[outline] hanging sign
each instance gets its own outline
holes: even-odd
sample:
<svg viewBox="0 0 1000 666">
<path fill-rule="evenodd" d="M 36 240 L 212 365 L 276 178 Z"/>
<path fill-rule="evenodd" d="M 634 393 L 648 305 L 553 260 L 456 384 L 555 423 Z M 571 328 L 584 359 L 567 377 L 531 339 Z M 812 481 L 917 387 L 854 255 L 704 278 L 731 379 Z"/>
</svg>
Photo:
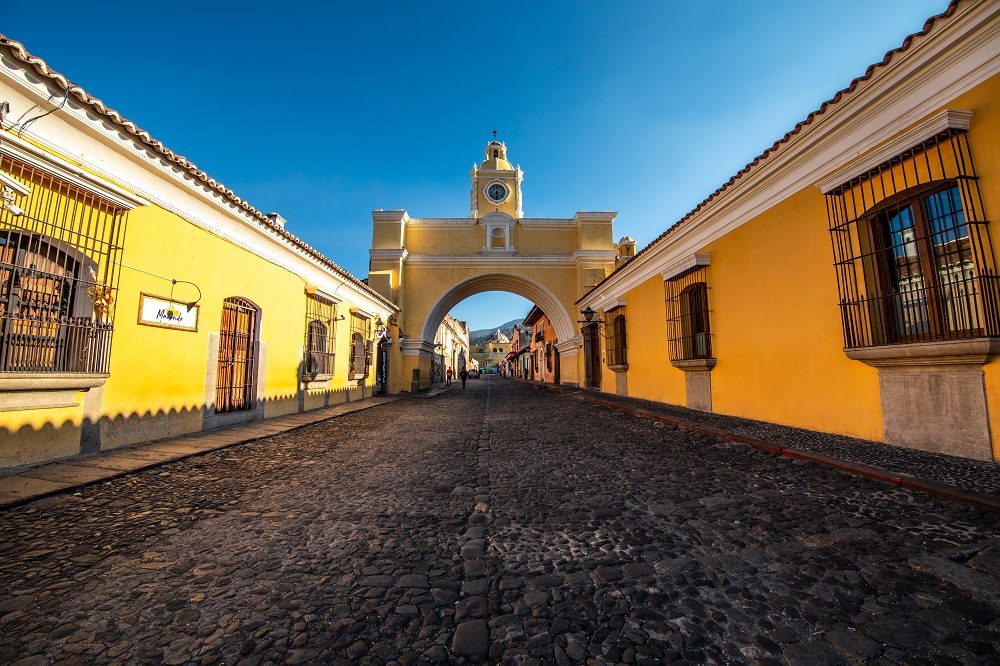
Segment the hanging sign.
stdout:
<svg viewBox="0 0 1000 666">
<path fill-rule="evenodd" d="M 144 293 L 141 293 L 139 307 L 138 324 L 187 331 L 197 332 L 198 317 L 200 306 Z"/>
</svg>

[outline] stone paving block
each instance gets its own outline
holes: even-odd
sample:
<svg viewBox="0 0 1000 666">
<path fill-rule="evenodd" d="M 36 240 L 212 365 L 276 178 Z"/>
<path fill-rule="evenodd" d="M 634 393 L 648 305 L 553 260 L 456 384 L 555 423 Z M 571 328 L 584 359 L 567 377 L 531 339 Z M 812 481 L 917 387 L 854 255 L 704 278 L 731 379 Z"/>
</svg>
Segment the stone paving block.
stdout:
<svg viewBox="0 0 1000 666">
<path fill-rule="evenodd" d="M 455 663 L 855 663 L 875 658 L 888 663 L 994 663 L 1000 661 L 998 611 L 985 601 L 987 585 L 957 586 L 910 563 L 930 556 L 988 577 L 1000 521 L 995 514 L 850 476 L 810 463 L 798 465 L 699 433 L 637 419 L 502 380 L 487 380 L 431 400 L 404 400 L 389 410 L 366 411 L 202 455 L 4 511 L 0 530 L 0 661 L 26 657 L 49 663 Z M 489 514 L 473 512 L 477 494 L 489 502 Z M 545 437 L 526 415 L 545 414 Z"/>
</svg>

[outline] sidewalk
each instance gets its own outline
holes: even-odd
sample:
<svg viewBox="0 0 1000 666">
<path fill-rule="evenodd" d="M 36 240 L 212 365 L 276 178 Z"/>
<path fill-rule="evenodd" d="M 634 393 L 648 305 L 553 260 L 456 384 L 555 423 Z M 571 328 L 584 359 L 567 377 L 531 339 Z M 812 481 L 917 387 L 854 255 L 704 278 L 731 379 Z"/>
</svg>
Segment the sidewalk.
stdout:
<svg viewBox="0 0 1000 666">
<path fill-rule="evenodd" d="M 192 456 L 283 433 L 332 418 L 367 409 L 398 400 L 402 396 L 386 396 L 345 403 L 334 406 L 167 439 L 63 459 L 26 468 L 17 468 L 5 473 L 0 471 L 0 509 L 18 505 L 46 496 L 121 476 Z"/>
<path fill-rule="evenodd" d="M 690 409 L 674 405 L 526 380 L 518 380 L 539 388 L 553 390 L 569 396 L 640 417 L 652 419 L 686 429 L 712 434 L 731 442 L 745 444 L 768 453 L 814 462 L 891 484 L 905 487 L 983 508 L 1000 511 L 1000 464 L 989 461 L 980 461 L 884 444 L 876 442 Z"/>
</svg>

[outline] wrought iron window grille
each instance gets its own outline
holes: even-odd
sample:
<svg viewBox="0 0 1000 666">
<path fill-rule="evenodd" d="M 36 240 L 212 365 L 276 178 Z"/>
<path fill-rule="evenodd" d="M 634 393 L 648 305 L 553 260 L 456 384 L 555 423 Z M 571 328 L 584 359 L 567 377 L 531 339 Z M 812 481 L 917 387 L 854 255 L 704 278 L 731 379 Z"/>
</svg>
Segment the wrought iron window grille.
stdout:
<svg viewBox="0 0 1000 666">
<path fill-rule="evenodd" d="M 606 314 L 607 319 L 605 327 L 607 333 L 605 338 L 607 363 L 608 367 L 620 367 L 628 364 L 627 351 L 627 328 L 625 314 L 613 310 Z"/>
<path fill-rule="evenodd" d="M 306 379 L 314 379 L 320 376 L 332 376 L 335 372 L 336 340 L 337 305 L 331 301 L 308 293 L 306 300 L 305 339 L 303 365 L 303 374 Z"/>
<path fill-rule="evenodd" d="M 0 206 L 0 372 L 108 374 L 127 211 L 31 166 L 5 156 L 0 156 L 0 170 L 31 190 L 15 207 Z"/>
<path fill-rule="evenodd" d="M 220 329 L 216 387 L 215 412 L 222 413 L 249 410 L 255 406 L 256 390 L 256 353 L 258 309 L 256 305 L 245 298 L 233 297 L 224 300 Z"/>
<path fill-rule="evenodd" d="M 988 224 L 966 130 L 949 129 L 826 193 L 826 199 L 845 348 L 850 349 L 917 342 L 930 342 L 1000 335 L 1000 283 Z"/>
<path fill-rule="evenodd" d="M 355 380 L 364 379 L 368 377 L 373 354 L 371 322 L 369 318 L 352 313 L 351 320 L 351 346 L 350 379 Z"/>
<path fill-rule="evenodd" d="M 699 267 L 664 282 L 666 308 L 669 357 L 671 361 L 677 361 L 713 358 L 714 342 L 710 324 L 711 314 L 707 281 L 707 268 Z"/>
</svg>

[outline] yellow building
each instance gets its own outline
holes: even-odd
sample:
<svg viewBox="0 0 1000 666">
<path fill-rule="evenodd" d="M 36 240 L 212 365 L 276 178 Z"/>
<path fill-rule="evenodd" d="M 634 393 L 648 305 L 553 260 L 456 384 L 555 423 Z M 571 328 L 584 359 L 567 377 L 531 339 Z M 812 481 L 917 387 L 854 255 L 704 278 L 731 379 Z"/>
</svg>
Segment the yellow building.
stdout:
<svg viewBox="0 0 1000 666">
<path fill-rule="evenodd" d="M 442 320 L 434 337 L 435 351 L 432 360 L 432 377 L 435 382 L 445 381 L 447 377 L 447 371 L 451 370 L 453 379 L 457 377 L 460 371 L 465 368 L 470 357 L 470 348 L 469 331 L 467 322 L 458 320 L 448 314 Z"/>
<path fill-rule="evenodd" d="M 288 231 L 279 214 L 266 215 L 30 54 L 19 44 L 0 36 L 0 192 L 0 301 L 0 467 L 35 462 L 303 410 L 371 395 L 376 388 L 386 389 L 396 306 Z M 380 383 L 376 386 L 376 358 L 382 360 Z"/>
<path fill-rule="evenodd" d="M 471 169 L 470 215 L 466 218 L 413 218 L 404 210 L 373 211 L 373 233 L 368 284 L 400 308 L 398 356 L 391 362 L 403 371 L 394 377 L 391 391 L 417 391 L 430 386 L 435 331 L 446 314 L 463 299 L 485 291 L 507 291 L 530 299 L 548 316 L 559 338 L 555 345 L 563 359 L 562 380 L 567 383 L 578 383 L 579 352 L 582 347 L 575 302 L 586 290 L 600 282 L 614 266 L 618 254 L 612 233 L 613 212 L 579 212 L 569 219 L 533 218 L 524 216 L 522 194 L 523 171 L 509 162 L 505 143 L 494 140 L 487 143 L 482 162 Z"/>
<path fill-rule="evenodd" d="M 579 309 L 595 311 L 595 323 L 584 328 L 587 385 L 607 391 L 728 414 L 986 460 L 1000 459 L 1000 287 L 997 275 L 996 217 L 1000 210 L 1000 4 L 992 0 L 964 0 L 953 5 L 796 126 L 698 206 L 578 300 Z"/>
<path fill-rule="evenodd" d="M 478 362 L 480 370 L 491 375 L 498 372 L 501 365 L 511 350 L 511 339 L 499 329 L 496 329 L 489 339 L 473 344 L 471 353 L 473 358 Z"/>
</svg>

